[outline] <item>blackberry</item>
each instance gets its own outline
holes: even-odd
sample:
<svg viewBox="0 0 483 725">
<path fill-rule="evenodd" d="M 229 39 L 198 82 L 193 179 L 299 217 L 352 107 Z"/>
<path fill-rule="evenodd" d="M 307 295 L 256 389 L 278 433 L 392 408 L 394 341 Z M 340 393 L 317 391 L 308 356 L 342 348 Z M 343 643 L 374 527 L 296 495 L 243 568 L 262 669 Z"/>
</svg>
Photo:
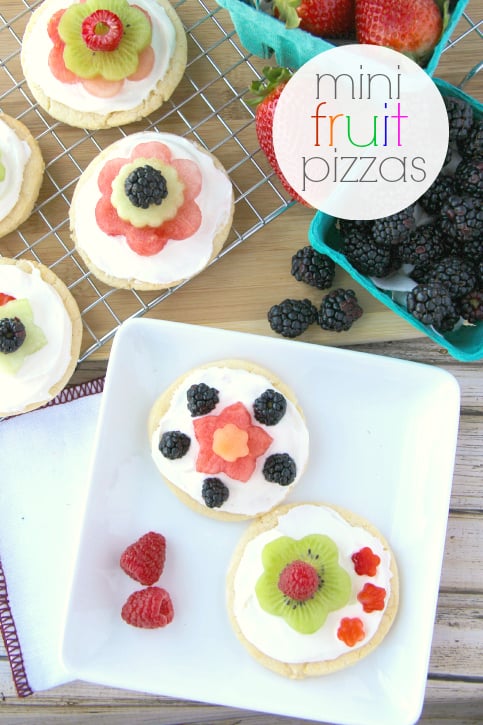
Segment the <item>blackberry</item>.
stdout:
<svg viewBox="0 0 483 725">
<path fill-rule="evenodd" d="M 439 214 L 440 211 L 443 205 L 450 196 L 455 193 L 455 183 L 452 177 L 441 174 L 440 173 L 433 183 L 421 197 L 418 201 L 419 203 L 428 214 Z"/>
<path fill-rule="evenodd" d="M 309 299 L 299 300 L 291 299 L 287 298 L 278 304 L 272 306 L 268 313 L 268 319 L 271 329 L 285 337 L 294 338 L 300 335 L 312 324 L 317 320 L 317 310 Z"/>
<path fill-rule="evenodd" d="M 441 210 L 441 230 L 450 237 L 456 239 L 464 245 L 468 242 L 475 242 L 481 246 L 483 237 L 483 210 L 480 201 L 470 196 L 451 195 L 444 204 Z"/>
<path fill-rule="evenodd" d="M 428 267 L 425 265 L 419 265 L 417 263 L 409 273 L 410 278 L 419 284 L 427 281 L 428 273 Z"/>
<path fill-rule="evenodd" d="M 415 203 L 408 207 L 394 214 L 387 217 L 383 217 L 375 220 L 373 226 L 373 238 L 376 243 L 384 246 L 388 246 L 394 244 L 398 244 L 405 239 L 408 235 L 415 227 L 415 219 L 414 215 L 415 207 Z"/>
<path fill-rule="evenodd" d="M 151 204 L 160 205 L 162 201 L 168 195 L 166 180 L 160 171 L 147 164 L 133 170 L 126 179 L 124 184 L 125 192 L 131 203 L 135 206 L 140 208 L 147 209 Z"/>
<path fill-rule="evenodd" d="M 462 242 L 460 246 L 460 253 L 464 256 L 469 258 L 475 262 L 479 264 L 483 257 L 483 234 L 479 236 L 476 236 L 472 239 L 468 239 Z"/>
<path fill-rule="evenodd" d="M 403 241 L 397 248 L 401 258 L 402 262 L 415 265 L 416 267 L 426 266 L 442 258 L 446 251 L 445 244 L 441 238 L 439 229 L 433 224 L 426 224 L 417 227 L 409 236 L 407 240 Z"/>
<path fill-rule="evenodd" d="M 366 220 L 359 220 L 337 219 L 336 225 L 339 230 L 342 237 L 345 237 L 354 234 L 371 235 L 372 231 L 373 222 Z"/>
<path fill-rule="evenodd" d="M 18 317 L 0 319 L 0 352 L 5 353 L 10 353 L 14 352 L 22 345 L 25 340 L 26 334 L 25 326 Z"/>
<path fill-rule="evenodd" d="M 204 479 L 201 494 L 205 503 L 208 508 L 220 508 L 229 496 L 229 489 L 219 478 L 213 477 Z"/>
<path fill-rule="evenodd" d="M 215 408 L 219 401 L 218 390 L 203 383 L 191 385 L 187 392 L 187 405 L 192 417 L 200 416 L 208 414 Z"/>
<path fill-rule="evenodd" d="M 310 246 L 306 246 L 296 252 L 292 259 L 291 273 L 297 281 L 301 281 L 319 289 L 331 288 L 335 274 L 335 264 L 333 260 L 326 255 L 320 253 Z"/>
<path fill-rule="evenodd" d="M 445 319 L 455 315 L 455 308 L 450 296 L 449 292 L 445 286 L 438 283 L 425 283 L 416 285 L 413 289 L 408 292 L 407 299 L 407 310 L 411 314 L 418 320 L 424 324 L 428 325 L 437 326 L 441 325 Z"/>
<path fill-rule="evenodd" d="M 280 393 L 272 389 L 267 389 L 254 402 L 253 406 L 255 419 L 261 423 L 269 426 L 278 424 L 285 414 L 287 405 L 286 398 Z"/>
<path fill-rule="evenodd" d="M 436 282 L 444 285 L 448 290 L 452 299 L 455 300 L 470 292 L 475 287 L 476 281 L 476 275 L 473 263 L 466 259 L 455 256 L 448 256 L 438 261 L 430 268 L 427 279 L 428 282 Z"/>
<path fill-rule="evenodd" d="M 163 456 L 170 460 L 175 460 L 183 457 L 187 452 L 190 446 L 191 440 L 187 435 L 177 430 L 175 431 L 168 431 L 162 434 L 159 444 L 159 449 Z"/>
<path fill-rule="evenodd" d="M 476 197 L 480 199 L 483 198 L 483 157 L 478 159 L 463 159 L 458 165 L 455 172 L 455 180 L 458 192 L 461 194 L 468 194 Z"/>
<path fill-rule="evenodd" d="M 478 278 L 478 287 L 483 289 L 483 258 L 480 258 L 476 265 L 476 269 Z"/>
<path fill-rule="evenodd" d="M 358 302 L 355 292 L 350 289 L 346 290 L 339 288 L 326 295 L 323 299 L 319 310 L 318 323 L 322 329 L 335 331 L 339 332 L 348 330 L 356 320 L 364 313 Z"/>
<path fill-rule="evenodd" d="M 296 476 L 296 464 L 289 454 L 285 453 L 281 454 L 273 454 L 268 457 L 264 464 L 262 473 L 266 480 L 284 486 L 288 485 L 294 481 Z"/>
<path fill-rule="evenodd" d="M 460 143 L 466 138 L 473 124 L 473 110 L 471 105 L 462 99 L 453 96 L 443 97 L 443 99 L 446 107 L 449 125 L 449 138 L 450 142 Z"/>
<path fill-rule="evenodd" d="M 369 237 L 364 238 L 359 236 L 352 235 L 346 238 L 343 249 L 346 258 L 354 268 L 363 274 L 378 277 L 384 277 L 392 270 L 393 266 L 392 247 L 378 245 Z"/>
<path fill-rule="evenodd" d="M 463 296 L 459 302 L 459 310 L 461 317 L 472 324 L 483 321 L 483 290 L 476 289 Z"/>
<path fill-rule="evenodd" d="M 483 156 L 483 119 L 476 120 L 465 138 L 462 141 L 458 143 L 458 149 L 462 157 L 466 159 L 469 158 L 477 158 Z"/>
</svg>

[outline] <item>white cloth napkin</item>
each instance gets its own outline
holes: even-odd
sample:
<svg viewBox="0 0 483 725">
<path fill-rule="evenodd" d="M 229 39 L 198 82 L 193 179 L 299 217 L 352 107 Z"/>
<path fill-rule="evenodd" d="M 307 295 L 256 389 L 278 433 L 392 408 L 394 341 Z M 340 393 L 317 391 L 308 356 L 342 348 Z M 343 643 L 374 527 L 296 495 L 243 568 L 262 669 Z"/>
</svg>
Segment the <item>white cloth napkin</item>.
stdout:
<svg viewBox="0 0 483 725">
<path fill-rule="evenodd" d="M 103 383 L 102 379 L 67 389 L 48 407 L 0 422 L 1 471 L 0 476 L 0 558 L 4 573 L 0 578 L 0 623 L 18 694 L 23 697 L 34 691 L 47 689 L 72 679 L 60 658 L 64 620 L 77 550 L 87 489 L 87 479 Z"/>
</svg>

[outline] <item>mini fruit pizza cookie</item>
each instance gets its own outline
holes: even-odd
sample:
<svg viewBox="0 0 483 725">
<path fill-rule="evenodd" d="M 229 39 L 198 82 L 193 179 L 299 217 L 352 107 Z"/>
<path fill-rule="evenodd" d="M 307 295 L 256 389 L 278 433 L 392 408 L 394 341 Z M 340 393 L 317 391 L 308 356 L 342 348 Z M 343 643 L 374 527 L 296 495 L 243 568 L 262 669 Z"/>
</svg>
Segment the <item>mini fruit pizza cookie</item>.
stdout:
<svg viewBox="0 0 483 725">
<path fill-rule="evenodd" d="M 68 288 L 50 269 L 39 263 L 24 260 L 18 261 L 1 257 L 0 262 L 0 416 L 8 416 L 29 411 L 41 406 L 57 395 L 67 384 L 77 364 L 82 336 L 82 324 L 78 307 Z"/>
<path fill-rule="evenodd" d="M 0 112 L 0 238 L 14 230 L 29 217 L 37 199 L 43 179 L 44 163 L 40 149 L 36 141 L 23 123 L 7 115 Z"/>
<path fill-rule="evenodd" d="M 253 657 L 266 667 L 287 677 L 296 679 L 330 673 L 355 663 L 367 655 L 379 645 L 391 627 L 398 607 L 398 573 L 394 556 L 387 543 L 374 526 L 359 516 L 340 508 L 318 503 L 284 505 L 252 523 L 241 539 L 234 553 L 227 576 L 227 604 L 231 622 L 237 636 Z"/>
<path fill-rule="evenodd" d="M 102 281 L 114 287 L 153 290 L 167 288 L 200 272 L 222 248 L 231 227 L 234 206 L 232 184 L 224 169 L 215 157 L 185 138 L 169 133 L 153 132 L 135 133 L 112 144 L 91 162 L 78 181 L 70 209 L 70 224 L 72 236 L 78 251 L 91 271 Z"/>
<path fill-rule="evenodd" d="M 24 74 L 31 91 L 38 103 L 54 118 L 72 126 L 95 129 L 117 126 L 139 120 L 157 109 L 171 96 L 184 74 L 187 58 L 187 43 L 183 26 L 168 0 L 54 0 L 46 0 L 34 11 L 25 31 L 22 44 L 21 61 Z"/>
<path fill-rule="evenodd" d="M 169 486 L 183 502 L 199 513 L 226 520 L 251 518 L 271 510 L 285 498 L 301 477 L 308 459 L 309 437 L 304 418 L 292 391 L 270 372 L 252 363 L 238 360 L 223 360 L 195 368 L 179 378 L 156 400 L 150 414 L 148 427 L 152 456 L 159 471 Z"/>
</svg>

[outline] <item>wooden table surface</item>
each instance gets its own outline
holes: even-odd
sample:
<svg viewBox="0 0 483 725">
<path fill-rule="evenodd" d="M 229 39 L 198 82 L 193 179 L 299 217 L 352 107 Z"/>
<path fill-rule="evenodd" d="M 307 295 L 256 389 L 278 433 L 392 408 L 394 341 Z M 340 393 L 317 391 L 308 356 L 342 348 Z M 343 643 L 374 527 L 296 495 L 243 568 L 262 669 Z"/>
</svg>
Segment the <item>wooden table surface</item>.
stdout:
<svg viewBox="0 0 483 725">
<path fill-rule="evenodd" d="M 300 339 L 435 365 L 453 373 L 461 386 L 461 417 L 444 559 L 424 708 L 420 723 L 459 723 L 463 725 L 483 722 L 483 470 L 483 370 L 481 362 L 460 363 L 384 307 L 353 283 L 366 313 L 350 332 L 339 335 L 312 329 Z M 271 336 L 265 313 L 271 305 L 285 298 L 307 296 L 316 302 L 320 297 L 311 287 L 301 286 L 290 275 L 291 254 L 305 245 L 312 212 L 296 204 L 277 216 L 200 275 L 145 313 L 149 316 Z M 0 720 L 4 725 L 26 723 L 101 723 L 105 725 L 202 723 L 268 725 L 279 723 L 293 725 L 304 721 L 242 710 L 189 702 L 75 682 L 22 699 L 16 697 L 5 651 L 0 647 Z M 481 61 L 483 40 L 464 18 L 452 37 L 465 36 L 442 56 L 436 75 L 458 85 L 469 70 Z M 62 264 L 56 264 L 60 254 L 49 246 L 50 231 L 44 244 L 37 246 L 35 241 L 42 233 L 39 220 L 52 192 L 47 187 L 41 197 L 41 207 L 24 233 L 7 236 L 0 252 L 7 256 L 22 255 L 26 248 L 62 273 Z M 24 106 L 0 86 L 0 106 L 4 112 L 30 119 L 46 154 L 53 136 L 67 138 L 70 131 L 54 124 L 46 130 L 36 116 L 29 115 L 29 104 L 24 100 Z M 92 301 L 83 290 L 84 276 L 79 283 L 66 268 L 65 276 L 80 304 L 86 325 L 84 351 L 111 328 L 96 312 L 89 318 Z M 88 380 L 104 373 L 109 352 L 109 342 L 89 354 L 77 367 L 72 383 Z M 2 2 L 1 11 L 13 29 L 16 15 L 24 8 L 19 1 Z M 474 76 L 465 89 L 483 101 L 483 73 Z M 473 22 L 482 20 L 482 0 L 471 0 L 466 12 Z M 249 229 L 249 205 L 238 205 L 237 228 Z M 124 297 L 116 309 L 116 323 L 133 313 L 131 302 Z M 65 210 L 63 220 L 50 220 L 49 227 L 64 244 Z M 255 150 L 253 124 L 247 123 L 247 137 Z M 339 269 L 334 284 L 346 285 L 349 281 Z M 69 199 L 72 183 L 67 178 L 61 196 Z M 223 11 L 223 28 L 230 29 L 228 14 Z M 265 204 L 263 187 L 257 203 Z M 251 58 L 257 69 L 264 63 Z"/>
</svg>

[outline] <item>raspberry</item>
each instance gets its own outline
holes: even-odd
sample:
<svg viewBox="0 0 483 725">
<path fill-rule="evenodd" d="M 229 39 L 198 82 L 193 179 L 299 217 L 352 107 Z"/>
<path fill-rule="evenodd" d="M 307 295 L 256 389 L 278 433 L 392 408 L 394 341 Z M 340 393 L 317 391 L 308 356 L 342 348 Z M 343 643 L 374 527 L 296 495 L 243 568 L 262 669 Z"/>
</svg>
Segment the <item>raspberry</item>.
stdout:
<svg viewBox="0 0 483 725">
<path fill-rule="evenodd" d="M 371 583 L 366 583 L 357 596 L 358 601 L 363 605 L 363 610 L 368 613 L 375 611 L 383 611 L 385 604 L 386 591 L 383 587 L 379 587 Z"/>
<path fill-rule="evenodd" d="M 212 411 L 215 408 L 219 401 L 218 395 L 219 391 L 214 388 L 208 386 L 204 383 L 194 384 L 187 390 L 187 405 L 192 417 L 206 415 Z"/>
<path fill-rule="evenodd" d="M 271 389 L 267 389 L 254 402 L 253 406 L 255 419 L 259 422 L 268 426 L 275 425 L 280 422 L 286 412 L 287 402 L 284 396 L 280 393 Z"/>
<path fill-rule="evenodd" d="M 169 593 L 160 587 L 152 586 L 141 590 L 133 592 L 122 607 L 121 616 L 124 621 L 129 624 L 136 627 L 151 629 L 163 627 L 170 623 L 173 619 L 174 615 L 174 608 Z"/>
<path fill-rule="evenodd" d="M 119 45 L 123 35 L 123 25 L 119 17 L 114 13 L 105 9 L 98 9 L 83 20 L 81 28 L 82 38 L 89 49 L 93 51 L 114 51 Z"/>
<path fill-rule="evenodd" d="M 354 564 L 354 568 L 357 574 L 363 576 L 361 575 L 376 576 L 377 568 L 381 560 L 379 556 L 375 554 L 370 547 L 364 547 L 353 554 L 351 558 Z"/>
<path fill-rule="evenodd" d="M 341 621 L 337 633 L 338 639 L 344 642 L 347 646 L 352 647 L 360 641 L 364 640 L 365 634 L 363 622 L 358 618 L 354 618 L 344 617 Z"/>
<path fill-rule="evenodd" d="M 293 482 L 296 476 L 296 463 L 288 454 L 284 453 L 282 454 L 271 454 L 266 460 L 263 469 L 263 475 L 267 481 L 277 483 L 280 485 L 285 486 Z"/>
<path fill-rule="evenodd" d="M 220 508 L 229 496 L 229 489 L 221 480 L 215 477 L 205 478 L 202 487 L 202 497 L 205 503 L 208 508 Z"/>
<path fill-rule="evenodd" d="M 165 537 L 158 533 L 152 531 L 143 535 L 135 542 L 127 547 L 122 554 L 120 558 L 120 566 L 127 575 L 144 585 L 153 585 L 160 577 L 164 567 L 166 552 L 166 542 Z"/>
<path fill-rule="evenodd" d="M 183 457 L 187 452 L 190 446 L 191 440 L 187 435 L 179 431 L 168 431 L 162 434 L 159 445 L 159 449 L 164 457 L 170 460 L 175 460 Z"/>
<path fill-rule="evenodd" d="M 288 598 L 298 601 L 305 601 L 313 597 L 320 585 L 320 578 L 318 572 L 312 565 L 300 560 L 295 560 L 287 565 L 280 574 L 278 582 L 278 588 Z"/>
</svg>

